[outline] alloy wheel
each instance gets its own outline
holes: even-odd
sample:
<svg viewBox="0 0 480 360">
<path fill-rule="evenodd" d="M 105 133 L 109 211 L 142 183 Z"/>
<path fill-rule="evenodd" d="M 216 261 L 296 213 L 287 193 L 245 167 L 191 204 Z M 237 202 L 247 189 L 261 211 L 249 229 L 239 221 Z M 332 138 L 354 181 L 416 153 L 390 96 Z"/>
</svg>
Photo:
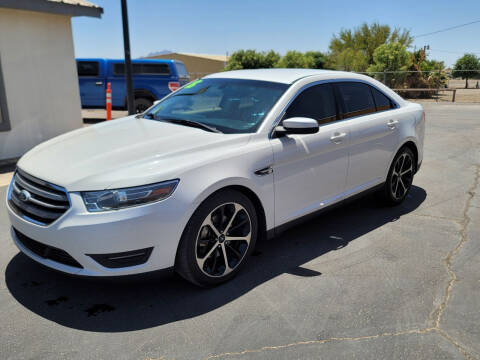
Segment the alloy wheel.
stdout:
<svg viewBox="0 0 480 360">
<path fill-rule="evenodd" d="M 225 203 L 217 207 L 207 215 L 199 229 L 196 241 L 196 257 L 197 263 L 202 272 L 208 276 L 213 277 L 221 277 L 226 275 L 233 271 L 242 261 L 249 248 L 252 234 L 252 225 L 250 216 L 243 206 L 234 202 Z"/>
<path fill-rule="evenodd" d="M 391 180 L 390 186 L 392 195 L 395 200 L 401 199 L 405 196 L 409 189 L 411 185 L 413 179 L 414 169 L 414 162 L 412 156 L 407 152 L 403 152 L 397 159 L 394 165 Z"/>
</svg>

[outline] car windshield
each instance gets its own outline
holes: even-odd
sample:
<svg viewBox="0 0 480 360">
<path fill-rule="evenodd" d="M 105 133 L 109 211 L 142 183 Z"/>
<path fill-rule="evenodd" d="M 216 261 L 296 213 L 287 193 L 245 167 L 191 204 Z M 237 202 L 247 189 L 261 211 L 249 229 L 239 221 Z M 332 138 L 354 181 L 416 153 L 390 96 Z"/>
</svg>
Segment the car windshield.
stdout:
<svg viewBox="0 0 480 360">
<path fill-rule="evenodd" d="M 144 114 L 145 118 L 168 121 L 184 120 L 183 125 L 190 125 L 194 122 L 206 125 L 223 133 L 250 133 L 256 131 L 272 107 L 289 86 L 286 84 L 262 81 L 218 78 L 213 79 L 201 79 L 193 81 L 171 96 L 162 101 Z"/>
</svg>

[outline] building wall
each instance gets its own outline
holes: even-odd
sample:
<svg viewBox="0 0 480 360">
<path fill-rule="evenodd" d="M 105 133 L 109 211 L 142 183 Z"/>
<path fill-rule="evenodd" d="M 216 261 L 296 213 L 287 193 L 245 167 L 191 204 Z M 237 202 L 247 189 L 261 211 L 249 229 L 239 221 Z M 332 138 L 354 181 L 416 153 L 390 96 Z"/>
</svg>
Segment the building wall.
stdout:
<svg viewBox="0 0 480 360">
<path fill-rule="evenodd" d="M 156 59 L 173 59 L 178 60 L 183 62 L 192 79 L 203 76 L 208 74 L 213 73 L 219 72 L 223 70 L 225 63 L 224 61 L 217 60 L 199 57 L 182 54 L 174 53 L 169 54 L 152 56 L 147 58 Z"/>
<path fill-rule="evenodd" d="M 0 59 L 11 130 L 7 131 L 0 131 L 0 160 L 18 157 L 36 145 L 55 136 L 82 126 L 81 110 L 70 17 L 36 12 L 0 8 Z"/>
</svg>

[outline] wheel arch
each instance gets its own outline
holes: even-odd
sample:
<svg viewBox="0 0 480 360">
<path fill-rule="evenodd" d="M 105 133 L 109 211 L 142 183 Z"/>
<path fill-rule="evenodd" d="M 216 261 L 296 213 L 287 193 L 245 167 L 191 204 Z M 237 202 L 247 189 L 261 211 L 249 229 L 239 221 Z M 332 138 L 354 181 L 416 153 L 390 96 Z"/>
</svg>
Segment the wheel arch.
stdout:
<svg viewBox="0 0 480 360">
<path fill-rule="evenodd" d="M 413 153 L 415 157 L 415 172 L 418 166 L 418 161 L 419 157 L 417 145 L 411 140 L 408 140 L 401 146 L 397 152 L 397 154 L 399 150 L 405 147 L 409 148 Z"/>
<path fill-rule="evenodd" d="M 196 196 L 196 200 L 192 202 L 192 210 L 188 215 L 182 235 L 191 217 L 202 203 L 203 203 L 208 199 L 218 193 L 229 189 L 237 191 L 248 197 L 255 207 L 257 214 L 259 229 L 259 239 L 263 239 L 266 238 L 267 230 L 267 216 L 265 208 L 265 205 L 257 191 L 253 190 L 254 186 L 244 179 L 240 178 L 233 179 L 225 179 L 218 183 L 214 184 L 207 189 L 203 191 L 200 195 Z"/>
<path fill-rule="evenodd" d="M 386 180 L 389 171 L 395 157 L 402 148 L 407 147 L 411 149 L 414 154 L 415 158 L 415 168 L 416 166 L 415 172 L 418 168 L 418 164 L 419 156 L 418 145 L 414 137 L 411 138 L 407 138 L 402 142 L 401 142 L 397 148 L 392 154 L 384 175 L 384 180 Z"/>
<path fill-rule="evenodd" d="M 254 191 L 247 187 L 243 185 L 231 185 L 220 189 L 215 192 L 223 191 L 229 189 L 237 191 L 248 197 L 253 204 L 257 212 L 257 217 L 259 228 L 259 239 L 262 240 L 266 239 L 267 230 L 266 229 L 266 216 L 264 207 L 259 197 Z"/>
</svg>

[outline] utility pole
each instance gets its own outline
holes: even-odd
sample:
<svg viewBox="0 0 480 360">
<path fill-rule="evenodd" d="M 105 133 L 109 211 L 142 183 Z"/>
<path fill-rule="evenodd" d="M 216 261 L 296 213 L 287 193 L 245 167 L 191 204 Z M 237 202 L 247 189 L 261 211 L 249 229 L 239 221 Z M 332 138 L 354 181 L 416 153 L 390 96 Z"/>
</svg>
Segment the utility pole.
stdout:
<svg viewBox="0 0 480 360">
<path fill-rule="evenodd" d="M 129 31 L 128 20 L 127 5 L 126 0 L 121 0 L 122 14 L 123 31 L 124 45 L 125 69 L 125 75 L 127 95 L 127 100 L 128 114 L 131 115 L 135 113 L 134 97 L 133 90 L 132 69 L 130 48 Z"/>
<path fill-rule="evenodd" d="M 426 58 L 426 50 L 430 50 L 430 46 L 429 45 L 425 45 L 423 48 L 424 57 Z"/>
</svg>

